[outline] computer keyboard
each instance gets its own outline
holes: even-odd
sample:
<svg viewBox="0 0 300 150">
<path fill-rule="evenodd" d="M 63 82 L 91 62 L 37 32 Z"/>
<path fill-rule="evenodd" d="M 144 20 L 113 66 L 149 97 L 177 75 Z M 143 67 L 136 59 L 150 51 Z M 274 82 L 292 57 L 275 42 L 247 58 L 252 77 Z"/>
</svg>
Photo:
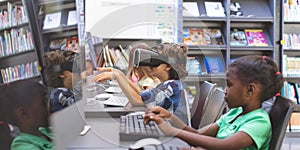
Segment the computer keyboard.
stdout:
<svg viewBox="0 0 300 150">
<path fill-rule="evenodd" d="M 135 115 L 131 115 L 121 116 L 120 119 L 120 133 L 119 131 L 120 140 L 127 141 L 134 141 L 145 138 L 158 138 L 164 136 L 165 136 L 154 121 L 150 121 L 148 125 L 144 124 L 143 119 L 143 115 L 139 114 Z"/>
<path fill-rule="evenodd" d="M 161 144 L 159 145 L 153 145 L 145 146 L 144 145 L 143 150 L 180 150 L 180 146 L 176 145 Z"/>
<path fill-rule="evenodd" d="M 107 106 L 115 106 L 124 107 L 129 103 L 129 99 L 128 101 L 127 97 L 123 96 L 111 96 L 111 97 L 107 99 L 109 100 L 104 101 L 104 102 L 103 104 Z"/>
</svg>

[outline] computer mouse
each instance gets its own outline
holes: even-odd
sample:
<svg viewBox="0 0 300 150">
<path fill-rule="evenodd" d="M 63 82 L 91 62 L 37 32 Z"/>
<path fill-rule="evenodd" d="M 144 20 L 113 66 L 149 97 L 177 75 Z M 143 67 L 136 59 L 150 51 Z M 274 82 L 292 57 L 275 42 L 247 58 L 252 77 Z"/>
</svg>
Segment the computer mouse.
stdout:
<svg viewBox="0 0 300 150">
<path fill-rule="evenodd" d="M 94 97 L 98 100 L 105 100 L 111 97 L 112 95 L 113 97 L 113 94 L 103 93 L 97 95 Z"/>
<path fill-rule="evenodd" d="M 153 138 L 143 138 L 145 139 L 141 139 L 136 142 L 129 147 L 131 149 L 139 149 L 145 146 L 154 145 L 159 145 L 163 143 L 157 139 Z"/>
</svg>

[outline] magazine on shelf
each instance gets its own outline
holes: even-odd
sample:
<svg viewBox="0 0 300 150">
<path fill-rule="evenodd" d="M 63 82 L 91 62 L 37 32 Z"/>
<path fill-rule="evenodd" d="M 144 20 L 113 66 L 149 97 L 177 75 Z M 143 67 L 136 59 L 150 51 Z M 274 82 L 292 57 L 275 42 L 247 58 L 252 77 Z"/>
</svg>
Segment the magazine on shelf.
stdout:
<svg viewBox="0 0 300 150">
<path fill-rule="evenodd" d="M 209 29 L 205 28 L 204 30 L 203 28 L 204 35 L 206 42 L 207 45 L 224 45 L 224 43 L 222 39 L 222 34 L 220 29 Z"/>
<path fill-rule="evenodd" d="M 245 33 L 247 38 L 248 44 L 248 46 L 268 46 L 268 44 L 266 40 L 262 29 L 245 29 Z"/>
<path fill-rule="evenodd" d="M 182 38 L 183 36 L 182 41 L 183 43 L 187 45 L 193 45 L 190 35 L 189 29 L 188 28 L 184 28 L 186 29 L 183 29 Z"/>
<path fill-rule="evenodd" d="M 78 52 L 79 47 L 78 49 L 79 44 L 78 41 L 78 37 L 76 36 L 74 37 L 72 37 L 67 39 L 66 50 L 75 51 L 73 52 Z"/>
<path fill-rule="evenodd" d="M 220 74 L 224 73 L 225 69 L 224 68 L 224 62 L 222 57 L 218 56 L 205 56 L 204 59 L 205 66 L 208 74 Z"/>
<path fill-rule="evenodd" d="M 214 2 L 206 1 L 204 2 L 207 15 L 207 16 L 212 17 L 225 17 L 225 11 L 223 7 L 221 2 Z"/>
<path fill-rule="evenodd" d="M 199 28 L 191 28 L 189 29 L 191 41 L 192 45 L 206 45 L 206 42 L 204 38 L 204 34 L 203 29 Z"/>
<path fill-rule="evenodd" d="M 183 2 L 183 17 L 198 17 L 200 16 L 198 7 L 197 2 Z"/>
<path fill-rule="evenodd" d="M 239 29 L 231 29 L 230 34 L 230 45 L 235 46 L 247 46 L 248 44 L 245 32 L 243 30 Z"/>
</svg>

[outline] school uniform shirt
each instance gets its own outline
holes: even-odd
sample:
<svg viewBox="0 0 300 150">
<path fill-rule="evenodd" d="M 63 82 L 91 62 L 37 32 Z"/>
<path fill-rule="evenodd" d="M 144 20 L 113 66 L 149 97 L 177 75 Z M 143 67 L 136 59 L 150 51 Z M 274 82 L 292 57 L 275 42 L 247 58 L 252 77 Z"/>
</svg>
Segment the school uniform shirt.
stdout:
<svg viewBox="0 0 300 150">
<path fill-rule="evenodd" d="M 171 112 L 184 122 L 188 124 L 187 109 L 187 105 L 184 94 L 185 84 L 179 80 L 168 80 L 164 82 L 159 84 L 154 88 L 148 89 L 143 91 L 142 90 L 140 94 L 143 101 L 147 107 L 150 106 L 160 106 L 170 111 Z"/>
<path fill-rule="evenodd" d="M 11 150 L 55 150 L 54 144 L 51 142 L 45 139 L 34 135 L 23 133 L 21 132 L 13 141 L 11 146 Z M 39 130 L 39 132 L 52 140 L 53 140 L 53 136 L 51 133 L 49 128 L 40 127 Z"/>
<path fill-rule="evenodd" d="M 233 120 L 242 113 L 242 109 L 243 108 L 239 107 L 237 108 L 233 108 L 227 113 L 220 118 L 217 122 L 218 126 L 219 126 L 219 130 L 216 137 L 220 139 L 226 138 L 227 137 L 237 132 L 244 132 L 248 134 L 252 139 L 255 143 L 249 147 L 243 149 L 246 150 L 257 150 L 255 149 L 264 150 L 268 150 L 270 141 L 272 136 L 272 133 L 270 119 L 268 113 L 261 108 L 248 113 L 243 115 L 239 117 L 234 121 Z"/>
</svg>

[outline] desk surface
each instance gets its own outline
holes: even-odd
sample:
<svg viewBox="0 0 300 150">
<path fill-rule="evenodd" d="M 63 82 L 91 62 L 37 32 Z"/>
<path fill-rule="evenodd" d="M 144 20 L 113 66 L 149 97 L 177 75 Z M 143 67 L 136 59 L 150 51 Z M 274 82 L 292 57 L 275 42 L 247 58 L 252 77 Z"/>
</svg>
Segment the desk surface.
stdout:
<svg viewBox="0 0 300 150">
<path fill-rule="evenodd" d="M 136 142 L 137 141 L 120 141 L 119 138 L 119 128 L 120 124 L 119 122 L 119 118 L 86 118 L 86 123 L 91 126 L 91 129 L 86 135 L 82 136 L 78 136 L 78 138 L 74 141 L 71 144 L 67 149 L 128 149 L 128 147 L 132 144 Z M 166 144 L 172 145 L 176 145 L 184 147 L 188 147 L 188 144 L 187 144 L 183 141 L 177 138 L 163 137 L 159 139 L 159 140 Z"/>
</svg>

